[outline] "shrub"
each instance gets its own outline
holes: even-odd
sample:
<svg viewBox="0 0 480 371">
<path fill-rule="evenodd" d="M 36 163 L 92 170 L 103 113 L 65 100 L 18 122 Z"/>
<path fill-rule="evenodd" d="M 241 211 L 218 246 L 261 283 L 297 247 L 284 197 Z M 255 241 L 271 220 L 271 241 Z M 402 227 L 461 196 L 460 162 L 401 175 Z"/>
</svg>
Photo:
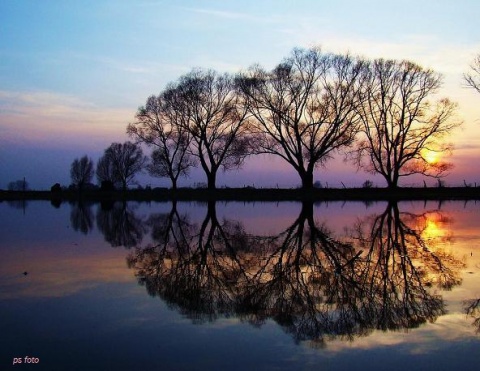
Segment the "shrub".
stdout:
<svg viewBox="0 0 480 371">
<path fill-rule="evenodd" d="M 370 180 L 366 180 L 362 185 L 363 188 L 372 188 L 373 186 L 373 182 Z"/>
</svg>

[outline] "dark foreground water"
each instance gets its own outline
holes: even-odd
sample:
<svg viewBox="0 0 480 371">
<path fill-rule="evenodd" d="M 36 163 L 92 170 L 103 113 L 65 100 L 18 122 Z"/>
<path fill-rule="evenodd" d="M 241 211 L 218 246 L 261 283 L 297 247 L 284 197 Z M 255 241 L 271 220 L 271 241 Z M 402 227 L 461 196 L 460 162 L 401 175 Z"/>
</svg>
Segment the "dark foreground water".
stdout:
<svg viewBox="0 0 480 371">
<path fill-rule="evenodd" d="M 304 204 L 298 203 L 232 203 L 70 204 L 52 205 L 48 202 L 8 203 L 0 203 L 0 370 L 330 370 L 474 370 L 479 368 L 480 339 L 480 205 L 473 202 L 373 204 L 353 203 Z"/>
</svg>

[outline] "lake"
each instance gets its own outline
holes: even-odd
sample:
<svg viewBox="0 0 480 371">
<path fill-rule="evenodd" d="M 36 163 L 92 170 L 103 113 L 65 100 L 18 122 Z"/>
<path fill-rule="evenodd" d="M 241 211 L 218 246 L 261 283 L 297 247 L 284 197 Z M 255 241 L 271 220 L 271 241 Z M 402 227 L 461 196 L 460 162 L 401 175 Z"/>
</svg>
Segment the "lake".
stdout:
<svg viewBox="0 0 480 371">
<path fill-rule="evenodd" d="M 289 202 L 267 203 L 212 202 L 144 203 L 68 203 L 54 204 L 44 201 L 0 202 L 0 369 L 31 370 L 426 370 L 477 370 L 480 350 L 480 204 L 473 202 L 351 202 L 305 203 Z"/>
</svg>

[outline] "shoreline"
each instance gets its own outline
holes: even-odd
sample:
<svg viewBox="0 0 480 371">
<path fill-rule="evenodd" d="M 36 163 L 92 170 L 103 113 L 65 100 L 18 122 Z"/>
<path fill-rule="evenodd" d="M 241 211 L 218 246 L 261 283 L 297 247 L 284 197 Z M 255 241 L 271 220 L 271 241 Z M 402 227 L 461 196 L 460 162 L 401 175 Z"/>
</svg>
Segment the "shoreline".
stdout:
<svg viewBox="0 0 480 371">
<path fill-rule="evenodd" d="M 452 187 L 430 188 L 398 188 L 394 189 L 382 188 L 317 188 L 305 190 L 301 189 L 250 188 L 222 188 L 213 190 L 203 189 L 180 188 L 176 190 L 166 189 L 114 191 L 88 190 L 82 191 L 63 190 L 58 192 L 46 191 L 0 191 L 0 201 L 31 200 L 71 201 L 79 200 L 104 201 L 245 201 L 375 201 L 435 200 L 480 200 L 480 187 Z"/>
</svg>

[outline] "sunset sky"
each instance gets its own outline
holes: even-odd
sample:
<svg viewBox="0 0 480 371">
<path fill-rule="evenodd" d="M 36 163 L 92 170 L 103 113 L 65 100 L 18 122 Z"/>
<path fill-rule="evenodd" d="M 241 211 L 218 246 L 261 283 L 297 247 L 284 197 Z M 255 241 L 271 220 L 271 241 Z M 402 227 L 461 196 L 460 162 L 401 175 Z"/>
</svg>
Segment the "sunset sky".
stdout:
<svg viewBox="0 0 480 371">
<path fill-rule="evenodd" d="M 462 78 L 476 54 L 480 53 L 480 4 L 477 0 L 371 1 L 277 1 L 205 1 L 91 0 L 73 1 L 1 0 L 0 8 L 0 190 L 10 182 L 25 177 L 33 189 L 46 189 L 56 182 L 68 186 L 70 165 L 74 158 L 87 154 L 95 161 L 112 142 L 128 140 L 125 127 L 131 122 L 138 107 L 144 104 L 149 95 L 159 93 L 167 84 L 195 67 L 213 68 L 221 72 L 236 72 L 257 62 L 269 69 L 282 60 L 295 47 L 321 46 L 325 52 L 346 52 L 371 58 L 409 59 L 444 75 L 444 83 L 440 96 L 448 97 L 459 104 L 458 117 L 465 122 L 462 129 L 452 133 L 450 140 L 456 147 L 450 160 L 456 165 L 445 180 L 447 185 L 480 182 L 480 94 L 465 87 Z M 217 185 L 295 186 L 300 183 L 298 176 L 278 159 L 266 157 L 249 160 L 241 171 L 220 176 Z M 377 185 L 385 185 L 382 180 L 356 170 L 338 159 L 316 172 L 315 178 L 336 187 L 342 182 L 348 185 L 361 185 L 365 179 L 376 179 Z M 182 185 L 205 181 L 201 171 L 195 171 Z M 143 176 L 140 183 L 167 186 L 170 182 Z"/>
</svg>

